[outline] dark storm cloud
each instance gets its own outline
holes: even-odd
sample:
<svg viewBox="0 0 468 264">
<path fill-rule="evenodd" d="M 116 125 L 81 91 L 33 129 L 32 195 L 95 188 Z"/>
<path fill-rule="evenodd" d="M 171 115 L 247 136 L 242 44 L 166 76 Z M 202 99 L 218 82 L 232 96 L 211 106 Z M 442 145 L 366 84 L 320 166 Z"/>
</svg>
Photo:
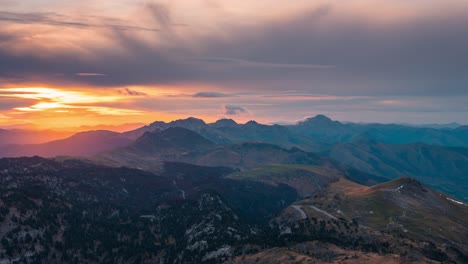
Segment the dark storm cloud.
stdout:
<svg viewBox="0 0 468 264">
<path fill-rule="evenodd" d="M 50 54 L 33 55 L 29 54 L 13 54 L 7 49 L 0 48 L 0 79 L 16 75 L 20 83 L 23 76 L 26 82 L 31 81 L 45 82 L 51 84 L 83 84 L 97 86 L 118 86 L 136 84 L 159 84 L 176 82 L 193 79 L 198 70 L 187 64 L 179 57 L 187 52 L 176 47 L 155 47 L 136 38 L 129 31 L 113 30 L 107 33 L 115 44 L 124 48 L 125 52 L 120 52 L 118 48 L 85 46 L 83 48 L 93 55 L 86 57 L 74 51 L 70 52 L 63 50 Z M 81 72 L 98 73 L 103 74 L 98 78 L 85 78 L 75 74 Z"/>
<path fill-rule="evenodd" d="M 283 72 L 273 69 L 268 72 L 259 69 L 239 72 L 242 78 L 252 80 L 258 77 L 273 81 L 287 78 L 294 81 L 296 85 L 311 92 L 341 94 L 374 94 L 397 93 L 403 94 L 426 93 L 432 94 L 441 93 L 466 93 L 468 82 L 468 31 L 468 18 L 462 12 L 423 17 L 411 20 L 386 24 L 374 24 L 370 21 L 348 17 L 336 18 L 333 14 L 333 8 L 328 8 L 326 12 L 313 11 L 284 21 L 280 21 L 250 30 L 239 30 L 233 38 L 221 43 L 208 44 L 213 56 L 240 58 L 277 64 L 304 64 L 335 65 L 336 68 L 325 71 L 303 71 L 299 70 Z"/>
<path fill-rule="evenodd" d="M 226 25 L 225 29 L 230 35 L 221 37 L 214 33 L 207 34 L 186 41 L 169 27 L 173 24 L 170 7 L 159 4 L 146 4 L 147 11 L 154 19 L 163 32 L 152 32 L 161 44 L 150 44 L 141 40 L 131 31 L 123 31 L 115 26 L 107 32 L 113 44 L 105 47 L 84 47 L 93 56 L 83 60 L 78 53 L 62 51 L 50 56 L 14 55 L 7 49 L 0 48 L 0 77 L 15 74 L 61 83 L 70 82 L 101 86 L 110 86 L 179 83 L 206 83 L 259 91 L 290 89 L 309 93 L 347 95 L 423 94 L 427 95 L 446 94 L 468 94 L 468 19 L 463 10 L 426 16 L 422 13 L 417 17 L 384 23 L 375 23 L 372 19 L 338 15 L 335 11 L 335 6 L 329 5 L 314 8 L 304 13 L 255 26 L 240 26 Z M 3 20 L 44 21 L 43 15 L 33 15 L 28 18 L 3 15 Z M 107 74 L 99 78 L 86 78 L 70 77 L 77 72 L 97 72 Z"/>
<path fill-rule="evenodd" d="M 225 105 L 224 108 L 224 114 L 227 115 L 238 115 L 242 113 L 246 113 L 247 111 L 246 109 L 240 106 L 230 105 Z"/>
</svg>

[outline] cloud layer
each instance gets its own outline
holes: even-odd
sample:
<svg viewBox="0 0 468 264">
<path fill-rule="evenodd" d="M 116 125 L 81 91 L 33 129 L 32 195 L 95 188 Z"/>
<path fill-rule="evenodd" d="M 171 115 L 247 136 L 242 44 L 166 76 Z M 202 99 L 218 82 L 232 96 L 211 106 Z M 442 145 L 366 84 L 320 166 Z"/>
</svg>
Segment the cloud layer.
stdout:
<svg viewBox="0 0 468 264">
<path fill-rule="evenodd" d="M 25 34 L 35 34 L 18 30 L 1 30 L 0 39 L 4 44 L 0 50 L 0 77 L 7 79 L 15 76 L 19 79 L 43 81 L 47 79 L 57 83 L 80 83 L 96 86 L 146 85 L 168 83 L 187 83 L 194 82 L 249 89 L 253 86 L 273 90 L 284 89 L 285 82 L 302 91 L 333 94 L 420 94 L 448 92 L 466 94 L 468 59 L 468 28 L 467 5 L 450 13 L 424 10 L 399 21 L 382 22 L 374 18 L 358 17 L 344 12 L 346 5 L 334 3 L 309 7 L 305 10 L 252 25 L 235 24 L 223 25 L 228 35 L 213 31 L 200 32 L 190 28 L 198 25 L 186 25 L 190 29 L 178 30 L 173 13 L 183 12 L 161 3 L 149 3 L 144 6 L 144 16 L 154 23 L 144 27 L 125 25 L 121 23 L 106 23 L 104 19 L 95 18 L 93 23 L 83 22 L 80 16 L 72 17 L 54 13 L 26 13 L 0 12 L 0 21 L 11 28 L 17 24 L 29 23 L 38 26 L 45 24 L 55 30 L 65 27 L 87 28 L 90 41 L 99 33 L 107 37 L 99 44 L 88 44 L 86 40 L 71 44 L 74 49 L 49 50 L 46 54 L 34 52 L 34 40 L 21 51 L 12 51 L 15 45 L 24 46 Z M 97 72 L 107 75 L 102 78 L 77 78 L 72 75 L 78 72 Z M 159 32 L 150 32 L 142 34 L 141 30 L 157 28 Z"/>
<path fill-rule="evenodd" d="M 304 0 L 299 3 L 278 3 L 270 8 L 271 2 L 262 0 L 255 3 L 228 0 L 223 2 L 201 1 L 152 1 L 140 2 L 121 0 L 110 3 L 42 1 L 25 0 L 21 4 L 16 1 L 6 2 L 0 16 L 0 87 L 20 87 L 38 84 L 54 87 L 80 87 L 99 90 L 119 89 L 120 95 L 139 97 L 134 108 L 151 110 L 152 88 L 160 93 L 181 95 L 169 100 L 178 104 L 202 100 L 210 106 L 202 111 L 223 108 L 223 114 L 238 116 L 246 111 L 245 105 L 254 115 L 275 117 L 286 111 L 330 112 L 334 107 L 336 115 L 350 111 L 354 113 L 385 112 L 387 117 L 393 111 L 404 109 L 413 113 L 427 113 L 431 106 L 422 106 L 419 99 L 412 107 L 407 104 L 416 97 L 442 98 L 440 107 L 451 113 L 467 111 L 461 104 L 450 105 L 450 97 L 468 97 L 468 2 L 455 0 L 442 3 L 437 1 L 315 1 Z M 158 107 L 158 111 L 175 112 L 169 104 L 165 109 Z M 354 105 L 360 101 L 370 102 L 365 105 Z M 7 104 L 0 102 L 0 108 L 8 108 Z"/>
</svg>

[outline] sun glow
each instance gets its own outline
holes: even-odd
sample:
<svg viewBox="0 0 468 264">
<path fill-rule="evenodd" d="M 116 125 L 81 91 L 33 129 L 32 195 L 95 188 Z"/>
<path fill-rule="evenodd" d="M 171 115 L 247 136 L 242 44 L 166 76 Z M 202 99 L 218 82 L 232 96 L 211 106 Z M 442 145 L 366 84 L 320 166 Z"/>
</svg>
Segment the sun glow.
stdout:
<svg viewBox="0 0 468 264">
<path fill-rule="evenodd" d="M 104 122 L 101 120 L 116 120 L 120 117 L 136 116 L 143 115 L 144 111 L 128 107 L 132 99 L 139 96 L 130 97 L 117 92 L 115 89 L 101 90 L 97 91 L 90 89 L 63 89 L 43 87 L 24 87 L 20 88 L 0 88 L 0 99 L 14 101 L 19 100 L 18 105 L 1 115 L 11 119 L 15 119 L 21 116 L 20 120 L 27 117 L 36 121 L 42 125 L 49 125 L 56 126 L 61 123 L 68 124 L 93 123 L 93 119 L 97 122 Z"/>
<path fill-rule="evenodd" d="M 5 88 L 0 90 L 0 96 L 7 97 L 15 97 L 29 99 L 44 100 L 48 100 L 65 105 L 70 104 L 96 103 L 117 101 L 122 98 L 117 95 L 105 95 L 93 94 L 90 92 L 75 90 L 62 90 L 53 88 L 35 87 L 29 87 L 25 88 Z"/>
</svg>

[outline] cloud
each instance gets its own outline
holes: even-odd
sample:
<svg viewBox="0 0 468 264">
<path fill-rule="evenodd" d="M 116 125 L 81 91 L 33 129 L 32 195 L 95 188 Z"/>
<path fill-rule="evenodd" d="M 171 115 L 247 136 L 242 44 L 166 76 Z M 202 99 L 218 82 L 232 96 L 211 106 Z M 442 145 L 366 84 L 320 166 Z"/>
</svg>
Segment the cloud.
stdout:
<svg viewBox="0 0 468 264">
<path fill-rule="evenodd" d="M 138 92 L 140 91 L 133 90 L 129 88 L 122 88 L 124 89 L 119 89 L 118 92 L 119 94 L 131 96 L 147 96 L 147 94 L 143 92 Z"/>
<path fill-rule="evenodd" d="M 27 88 L 0 88 L 0 110 L 2 110 L 2 106 L 8 108 L 13 108 L 13 110 L 25 113 L 45 113 L 53 111 L 79 111 L 83 113 L 91 112 L 103 115 L 128 115 L 132 114 L 137 115 L 142 113 L 141 111 L 132 109 L 125 109 L 117 107 L 108 107 L 106 104 L 118 102 L 119 104 L 123 104 L 122 98 L 117 96 L 101 94 L 95 94 L 91 91 L 67 90 L 37 87 L 29 87 Z M 8 103 L 1 102 L 6 99 Z M 24 102 L 28 102 L 27 106 Z"/>
<path fill-rule="evenodd" d="M 86 77 L 98 77 L 107 76 L 106 74 L 98 73 L 90 73 L 87 72 L 83 73 L 78 73 L 74 74 L 77 76 Z"/>
<path fill-rule="evenodd" d="M 230 94 L 215 92 L 200 92 L 193 94 L 192 97 L 197 98 L 214 98 L 231 97 L 235 95 Z"/>
<path fill-rule="evenodd" d="M 150 2 L 146 4 L 146 6 L 148 10 L 152 15 L 154 19 L 158 22 L 158 24 L 164 27 L 166 27 L 170 26 L 171 22 L 171 14 L 170 10 L 168 6 L 161 3 L 151 2 Z"/>
<path fill-rule="evenodd" d="M 224 114 L 227 115 L 239 115 L 243 113 L 246 113 L 247 111 L 246 109 L 240 106 L 230 105 L 224 105 Z"/>
<path fill-rule="evenodd" d="M 5 42 L 15 41 L 19 39 L 20 37 L 19 35 L 13 34 L 9 32 L 0 32 L 0 43 Z"/>
<path fill-rule="evenodd" d="M 9 110 L 10 110 L 17 107 L 21 107 L 33 104 L 36 101 L 32 99 L 17 98 L 16 99 L 12 93 L 10 97 L 8 93 L 4 93 L 0 90 L 0 111 Z"/>
<path fill-rule="evenodd" d="M 11 22 L 21 24 L 44 24 L 54 26 L 81 28 L 111 28 L 115 30 L 130 30 L 153 31 L 159 31 L 159 29 L 153 28 L 148 28 L 126 24 L 128 22 L 115 19 L 107 19 L 103 17 L 84 17 L 76 18 L 52 12 L 31 12 L 27 13 L 11 12 L 0 11 L 0 22 Z M 108 22 L 112 20 L 112 24 Z"/>
<path fill-rule="evenodd" d="M 394 15 L 395 19 L 383 11 L 393 4 L 388 4 L 367 14 L 359 16 L 349 10 L 353 5 L 334 4 L 311 7 L 302 11 L 247 24 L 234 18 L 228 22 L 209 21 L 215 29 L 192 27 L 179 31 L 171 29 L 175 18 L 184 17 L 180 10 L 167 5 L 148 3 L 138 19 L 155 21 L 162 31 L 152 32 L 119 29 L 119 23 L 108 21 L 88 38 L 92 40 L 97 34 L 104 39 L 100 42 L 91 44 L 84 40 L 66 42 L 70 49 L 49 49 L 43 53 L 36 51 L 36 47 L 25 40 L 21 51 L 16 48 L 18 42 L 15 38 L 26 32 L 9 32 L 0 27 L 0 40 L 7 44 L 0 46 L 0 79 L 16 77 L 15 82 L 48 83 L 58 85 L 82 84 L 87 86 L 108 87 L 139 85 L 168 85 L 191 84 L 210 85 L 243 92 L 266 93 L 294 89 L 300 93 L 348 96 L 372 95 L 424 95 L 467 94 L 468 44 L 468 18 L 464 15 L 468 9 L 468 5 L 435 14 L 430 8 L 414 10 L 410 15 Z M 74 27 L 94 26 L 97 19 L 90 19 L 83 22 L 53 13 L 33 13 L 14 14 L 2 12 L 3 22 L 62 24 Z M 107 74 L 107 78 L 83 78 L 74 74 L 83 70 Z M 41 43 L 54 43 L 55 38 L 41 39 Z M 186 13 L 184 23 L 194 15 Z M 388 16 L 384 22 L 379 18 L 379 14 Z"/>
<path fill-rule="evenodd" d="M 277 63 L 271 63 L 255 61 L 240 59 L 232 58 L 212 57 L 203 58 L 197 59 L 197 61 L 212 64 L 228 66 L 246 67 L 271 68 L 294 69 L 331 69 L 336 67 L 333 65 L 306 64 Z"/>
</svg>

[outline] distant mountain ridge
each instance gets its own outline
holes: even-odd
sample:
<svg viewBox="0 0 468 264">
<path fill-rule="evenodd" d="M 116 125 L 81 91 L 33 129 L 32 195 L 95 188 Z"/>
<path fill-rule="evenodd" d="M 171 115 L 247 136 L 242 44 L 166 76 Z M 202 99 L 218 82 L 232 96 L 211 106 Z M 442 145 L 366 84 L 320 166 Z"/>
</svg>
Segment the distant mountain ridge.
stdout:
<svg viewBox="0 0 468 264">
<path fill-rule="evenodd" d="M 91 156 L 101 152 L 130 144 L 133 141 L 118 133 L 104 130 L 81 132 L 64 139 L 49 142 L 41 144 L 17 145 L 6 145 L 0 148 L 0 157 L 11 157 L 34 156 L 52 157 L 61 155 L 66 156 Z"/>
<path fill-rule="evenodd" d="M 113 138 L 121 138 L 121 142 L 101 139 L 109 143 L 103 144 L 96 142 L 83 142 L 79 143 L 81 136 L 71 137 L 60 141 L 69 145 L 50 151 L 44 151 L 45 146 L 56 146 L 56 143 L 40 143 L 47 145 L 39 146 L 19 146 L 47 139 L 33 131 L 13 130 L 0 130 L 0 145 L 18 145 L 8 147 L 8 151 L 0 151 L 0 156 L 6 157 L 11 156 L 19 156 L 46 155 L 50 156 L 57 155 L 93 155 L 99 152 L 125 146 L 129 141 L 138 139 L 147 132 L 156 132 L 165 130 L 172 127 L 182 127 L 196 132 L 214 143 L 226 145 L 254 141 L 278 145 L 286 148 L 297 147 L 307 151 L 321 152 L 334 145 L 353 141 L 365 134 L 368 139 L 390 144 L 399 144 L 422 143 L 433 145 L 461 147 L 468 147 L 468 130 L 465 125 L 452 129 L 422 128 L 390 124 L 365 124 L 343 123 L 331 119 L 323 115 L 318 115 L 299 122 L 295 125 L 266 125 L 251 121 L 244 124 L 239 124 L 230 119 L 221 119 L 209 125 L 200 119 L 194 118 L 181 119 L 169 123 L 158 121 L 143 127 L 111 136 Z M 89 144 L 90 151 L 72 151 L 74 147 L 81 144 Z M 67 132 L 64 136 L 68 136 L 71 132 Z M 88 134 L 94 134 L 90 130 Z M 94 147 L 98 145 L 103 147 Z"/>
<path fill-rule="evenodd" d="M 68 137 L 74 134 L 73 132 L 65 131 L 42 130 L 22 129 L 0 129 L 0 146 L 15 144 L 38 144 L 45 143 L 50 141 Z"/>
<path fill-rule="evenodd" d="M 318 115 L 301 121 L 294 125 L 266 125 L 251 121 L 244 124 L 239 124 L 229 119 L 221 119 L 209 125 L 202 120 L 193 117 L 173 121 L 168 123 L 159 121 L 132 131 L 124 132 L 125 136 L 135 139 L 147 132 L 164 130 L 170 127 L 183 127 L 194 131 L 216 143 L 228 144 L 249 141 L 258 141 L 280 145 L 284 147 L 291 147 L 296 146 L 308 150 L 315 150 L 325 148 L 340 143 L 352 141 L 354 137 L 364 133 L 368 134 L 371 138 L 384 143 L 394 144 L 423 143 L 433 145 L 468 147 L 468 134 L 463 126 L 441 129 L 430 127 L 421 127 L 393 124 L 368 124 L 346 123 L 335 121 L 323 115 Z"/>
<path fill-rule="evenodd" d="M 305 164 L 309 165 L 344 164 L 356 170 L 381 179 L 393 179 L 400 176 L 409 176 L 414 177 L 435 188 L 463 199 L 468 199 L 465 193 L 467 164 L 464 146 L 468 146 L 468 130 L 463 126 L 453 129 L 420 128 L 391 124 L 357 124 L 335 121 L 323 115 L 318 115 L 299 122 L 295 125 L 264 125 L 252 120 L 244 124 L 238 124 L 234 120 L 224 119 L 208 124 L 197 118 L 180 119 L 169 123 L 158 121 L 138 129 L 122 133 L 107 131 L 92 131 L 80 133 L 65 139 L 42 144 L 26 145 L 4 145 L 0 150 L 0 157 L 13 157 L 38 155 L 47 157 L 60 156 L 79 156 L 114 166 L 126 166 L 157 171 L 161 171 L 164 161 L 173 161 L 212 166 L 225 166 L 244 169 L 273 164 Z M 336 161 L 320 156 L 326 154 Z"/>
</svg>

